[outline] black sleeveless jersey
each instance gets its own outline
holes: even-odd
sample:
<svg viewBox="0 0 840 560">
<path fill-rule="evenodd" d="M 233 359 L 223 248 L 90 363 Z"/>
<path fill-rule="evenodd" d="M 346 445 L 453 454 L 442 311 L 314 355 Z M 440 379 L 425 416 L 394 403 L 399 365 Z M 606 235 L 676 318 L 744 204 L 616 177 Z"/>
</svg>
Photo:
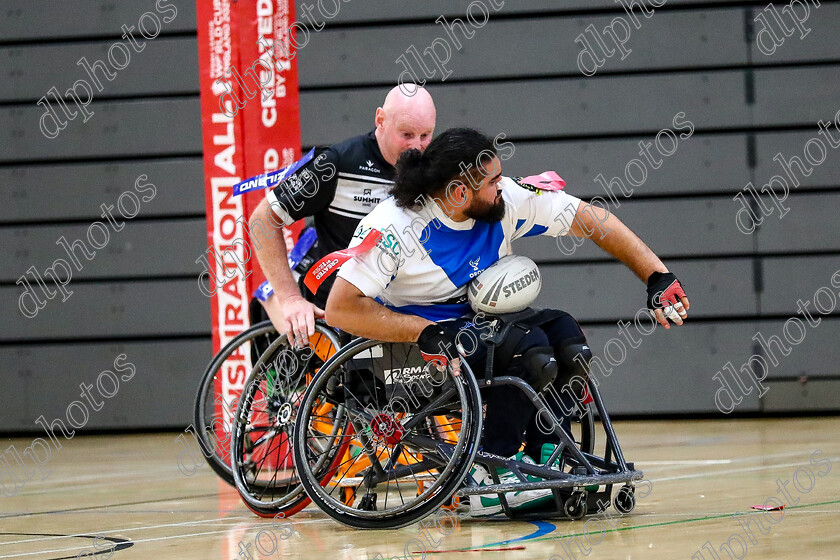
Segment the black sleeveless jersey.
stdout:
<svg viewBox="0 0 840 560">
<path fill-rule="evenodd" d="M 384 160 L 375 137 L 375 130 L 328 147 L 316 148 L 314 158 L 294 174 L 272 190 L 267 192 L 267 197 L 275 213 L 288 225 L 299 219 L 312 216 L 318 239 L 318 245 L 315 254 L 316 260 L 327 254 L 347 247 L 358 224 L 377 204 L 388 196 L 387 191 L 393 183 L 395 168 Z M 327 294 L 335 276 L 321 286 L 313 301 L 321 308 L 325 304 Z"/>
</svg>

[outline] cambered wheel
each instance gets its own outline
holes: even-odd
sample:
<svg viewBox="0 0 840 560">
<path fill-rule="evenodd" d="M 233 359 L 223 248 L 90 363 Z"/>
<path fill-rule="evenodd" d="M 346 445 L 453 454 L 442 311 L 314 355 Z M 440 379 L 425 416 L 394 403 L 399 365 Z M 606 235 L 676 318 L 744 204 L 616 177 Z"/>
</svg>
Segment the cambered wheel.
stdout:
<svg viewBox="0 0 840 560">
<path fill-rule="evenodd" d="M 224 400 L 222 394 L 223 377 L 227 371 L 247 371 L 260 355 L 279 336 L 270 321 L 265 321 L 252 326 L 229 341 L 211 361 L 204 373 L 197 392 L 194 410 L 194 426 L 196 435 L 203 454 L 210 467 L 228 484 L 235 485 L 230 465 L 230 440 L 232 423 L 238 400 Z"/>
<path fill-rule="evenodd" d="M 481 430 L 481 402 L 476 381 L 466 365 L 462 365 L 460 376 L 454 376 L 450 370 L 439 372 L 424 362 L 415 344 L 385 343 L 360 339 L 349 344 L 323 367 L 307 389 L 297 418 L 294 458 L 304 489 L 320 509 L 341 523 L 358 528 L 395 528 L 408 525 L 435 511 L 450 498 L 466 475 L 474 459 Z M 323 402 L 334 402 L 344 424 L 335 423 L 338 429 L 328 434 L 318 427 L 325 421 L 319 409 Z M 337 469 L 328 484 L 324 483 L 322 474 L 326 464 Z M 350 452 L 336 454 L 333 450 L 348 447 Z M 336 465 L 332 458 L 337 456 L 343 457 Z"/>
<path fill-rule="evenodd" d="M 280 513 L 289 516 L 304 508 L 308 502 L 295 468 L 293 457 L 294 428 L 299 406 L 307 386 L 328 357 L 332 356 L 339 346 L 338 337 L 331 328 L 318 324 L 308 346 L 301 349 L 290 349 L 285 336 L 276 339 L 260 357 L 247 380 L 237 410 L 232 437 L 233 476 L 237 490 L 248 508 L 260 516 L 272 517 Z M 335 432 L 343 423 L 340 409 L 329 403 L 323 403 L 319 409 L 323 419 L 318 428 L 328 434 Z M 325 469 L 317 471 L 320 480 L 330 477 L 328 462 Z"/>
</svg>

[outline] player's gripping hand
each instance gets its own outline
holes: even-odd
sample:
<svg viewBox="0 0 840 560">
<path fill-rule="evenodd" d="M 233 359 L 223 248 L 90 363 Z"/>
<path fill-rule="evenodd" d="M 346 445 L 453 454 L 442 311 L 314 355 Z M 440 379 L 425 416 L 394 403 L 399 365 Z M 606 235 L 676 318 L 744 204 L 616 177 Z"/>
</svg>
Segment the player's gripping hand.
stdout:
<svg viewBox="0 0 840 560">
<path fill-rule="evenodd" d="M 457 342 L 457 331 L 439 323 L 432 323 L 422 330 L 417 341 L 422 356 L 424 360 L 433 364 L 441 371 L 450 363 L 453 369 L 453 374 L 457 376 L 460 372 L 460 357 L 464 355 L 464 350 Z"/>
<path fill-rule="evenodd" d="M 647 280 L 647 307 L 653 311 L 657 321 L 666 329 L 670 328 L 669 319 L 678 325 L 682 325 L 687 316 L 687 312 L 690 307 L 689 301 L 681 284 L 674 274 L 670 273 L 654 272 Z"/>
<path fill-rule="evenodd" d="M 294 295 L 282 301 L 274 294 L 263 303 L 264 309 L 278 332 L 286 335 L 291 347 L 295 349 L 303 348 L 309 344 L 309 337 L 315 334 L 315 318 L 324 318 L 324 311 L 306 300 L 301 295 Z"/>
</svg>

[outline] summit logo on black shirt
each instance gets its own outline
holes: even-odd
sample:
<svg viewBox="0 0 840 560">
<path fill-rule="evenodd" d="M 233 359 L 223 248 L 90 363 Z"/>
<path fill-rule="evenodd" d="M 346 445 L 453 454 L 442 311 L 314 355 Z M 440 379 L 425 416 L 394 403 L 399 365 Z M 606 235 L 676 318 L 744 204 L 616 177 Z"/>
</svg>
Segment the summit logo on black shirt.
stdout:
<svg viewBox="0 0 840 560">
<path fill-rule="evenodd" d="M 371 160 L 367 160 L 364 165 L 360 165 L 359 168 L 361 170 L 373 173 L 377 173 L 378 175 L 382 171 L 373 166 L 376 165 Z"/>
</svg>

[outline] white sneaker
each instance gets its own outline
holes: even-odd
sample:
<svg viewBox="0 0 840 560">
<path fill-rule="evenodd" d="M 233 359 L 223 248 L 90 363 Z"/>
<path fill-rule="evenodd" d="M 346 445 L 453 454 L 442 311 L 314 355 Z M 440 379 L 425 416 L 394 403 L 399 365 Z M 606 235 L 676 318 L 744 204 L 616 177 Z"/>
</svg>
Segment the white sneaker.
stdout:
<svg viewBox="0 0 840 560">
<path fill-rule="evenodd" d="M 505 498 L 510 508 L 515 511 L 528 509 L 553 499 L 551 489 L 538 489 L 515 492 L 505 492 Z M 497 493 L 470 495 L 470 517 L 484 517 L 502 513 L 503 509 Z M 471 469 L 470 474 L 475 479 L 479 486 L 487 486 L 495 483 L 486 467 L 477 463 Z M 507 469 L 498 469 L 497 473 L 501 484 L 509 484 L 522 482 L 514 473 Z M 510 458 L 528 463 L 535 464 L 532 459 L 521 452 Z M 538 481 L 542 479 L 535 477 L 530 477 L 526 475 L 526 481 Z"/>
</svg>

